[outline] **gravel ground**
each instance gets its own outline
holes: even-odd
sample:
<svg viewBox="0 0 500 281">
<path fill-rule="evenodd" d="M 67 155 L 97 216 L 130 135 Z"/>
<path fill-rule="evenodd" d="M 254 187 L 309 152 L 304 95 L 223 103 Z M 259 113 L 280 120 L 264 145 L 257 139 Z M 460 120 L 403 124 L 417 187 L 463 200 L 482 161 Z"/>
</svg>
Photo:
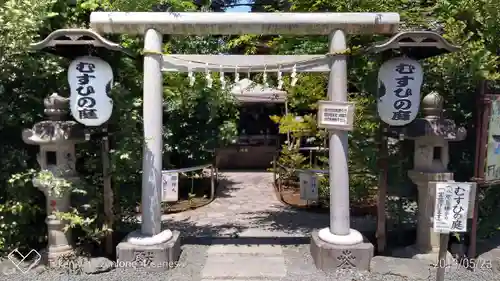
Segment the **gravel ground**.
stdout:
<svg viewBox="0 0 500 281">
<path fill-rule="evenodd" d="M 21 280 L 50 281 L 125 281 L 129 280 L 166 281 L 201 281 L 201 272 L 206 261 L 208 246 L 188 245 L 184 245 L 182 254 L 177 268 L 163 273 L 155 273 L 132 269 L 116 269 L 106 273 L 92 275 L 61 273 L 51 270 L 47 270 L 35 269 L 25 274 L 19 273 L 12 273 L 8 275 L 0 275 L 0 280 L 13 281 Z M 299 245 L 297 246 L 283 246 L 283 250 L 287 271 L 287 276 L 281 280 L 286 281 L 368 281 L 406 281 L 435 280 L 435 269 L 430 270 L 428 279 L 411 279 L 401 276 L 386 274 L 378 274 L 366 272 L 359 272 L 347 270 L 329 274 L 316 270 L 309 252 L 309 245 Z M 471 272 L 464 270 L 454 270 L 445 274 L 445 280 L 462 281 L 500 281 L 500 275 L 495 274 L 491 271 L 486 270 Z"/>
</svg>

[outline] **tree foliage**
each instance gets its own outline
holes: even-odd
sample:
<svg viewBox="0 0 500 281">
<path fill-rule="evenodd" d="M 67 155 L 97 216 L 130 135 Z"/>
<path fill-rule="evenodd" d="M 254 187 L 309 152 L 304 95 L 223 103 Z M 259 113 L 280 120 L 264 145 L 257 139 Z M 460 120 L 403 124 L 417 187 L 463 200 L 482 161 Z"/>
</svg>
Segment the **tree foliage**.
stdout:
<svg viewBox="0 0 500 281">
<path fill-rule="evenodd" d="M 34 233 L 45 234 L 45 196 L 30 183 L 34 170 L 39 168 L 36 161 L 37 147 L 24 144 L 21 138 L 21 131 L 44 119 L 42 99 L 54 92 L 67 97 L 66 71 L 69 61 L 53 55 L 29 52 L 29 43 L 41 40 L 51 32 L 60 28 L 87 28 L 89 12 L 97 10 L 127 10 L 148 11 L 161 8 L 156 6 L 157 1 L 80 1 L 74 5 L 64 0 L 21 1 L 17 0 L 7 0 L 0 10 L 0 39 L 1 93 L 3 98 L 0 102 L 1 162 L 3 166 L 0 184 L 0 251 L 21 247 L 35 248 L 46 239 L 41 235 L 30 235 Z M 206 88 L 201 76 L 193 87 L 189 87 L 185 74 L 165 75 L 164 85 L 164 168 L 179 168 L 212 162 L 213 153 L 209 151 L 233 139 L 236 132 L 237 111 L 233 99 L 215 83 L 212 89 Z M 115 104 L 114 112 L 107 126 L 111 136 L 111 153 L 112 179 L 115 195 L 115 212 L 117 224 L 114 230 L 124 230 L 126 218 L 133 218 L 141 196 L 142 122 L 142 38 L 122 35 L 110 38 L 135 53 L 137 58 L 131 58 L 115 53 L 103 57 L 114 69 L 115 83 L 112 93 Z M 98 241 L 108 230 L 103 228 L 102 206 L 103 202 L 100 129 L 91 129 L 91 141 L 77 146 L 77 169 L 83 181 L 78 194 L 73 195 L 73 210 L 68 214 L 59 214 L 73 225 L 76 237 Z M 193 37 L 183 36 L 165 36 L 165 53 L 216 53 L 224 51 L 218 36 Z M 193 11 L 212 8 L 188 1 L 170 1 L 163 4 L 177 11 Z"/>
</svg>

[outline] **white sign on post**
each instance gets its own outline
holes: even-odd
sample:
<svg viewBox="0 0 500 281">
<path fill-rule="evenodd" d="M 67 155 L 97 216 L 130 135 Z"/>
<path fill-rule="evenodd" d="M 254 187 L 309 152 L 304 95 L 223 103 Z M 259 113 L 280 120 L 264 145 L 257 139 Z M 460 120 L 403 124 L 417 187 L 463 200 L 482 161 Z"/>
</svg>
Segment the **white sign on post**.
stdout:
<svg viewBox="0 0 500 281">
<path fill-rule="evenodd" d="M 307 190 L 310 189 L 312 178 L 312 174 L 304 172 L 302 172 L 299 174 L 299 178 L 300 184 L 299 182 L 300 188 L 300 198 L 303 200 L 307 200 L 306 198 L 307 194 Z"/>
<path fill-rule="evenodd" d="M 319 196 L 318 191 L 319 182 L 319 178 L 316 174 L 312 174 L 311 181 L 311 187 L 306 191 L 308 191 L 306 194 L 307 200 L 317 201 Z"/>
<path fill-rule="evenodd" d="M 350 102 L 326 101 L 318 101 L 318 127 L 322 128 L 331 129 L 343 130 L 350 131 L 353 129 L 354 109 L 355 109 L 354 103 Z"/>
<path fill-rule="evenodd" d="M 401 57 L 389 60 L 383 63 L 378 72 L 378 98 L 377 107 L 379 116 L 383 122 L 393 126 L 402 126 L 408 124 L 414 120 L 418 114 L 420 103 L 420 92 L 423 79 L 423 71 L 421 66 L 418 61 L 408 58 Z"/>
<path fill-rule="evenodd" d="M 113 102 L 109 95 L 113 84 L 113 72 L 111 66 L 105 61 L 97 57 L 87 56 L 77 58 L 71 62 L 68 71 L 68 81 L 70 89 L 70 107 L 72 116 L 80 123 L 86 126 L 99 126 L 108 121 L 111 116 L 113 108 Z"/>
<path fill-rule="evenodd" d="M 174 202 L 178 201 L 179 197 L 178 190 L 179 192 L 179 174 L 176 172 L 162 171 L 162 195 L 161 193 L 162 202 Z"/>
<path fill-rule="evenodd" d="M 312 173 L 307 172 L 303 172 L 299 174 L 300 186 L 300 198 L 303 200 L 310 200 L 314 201 L 318 200 L 318 179 L 317 175 Z"/>
<path fill-rule="evenodd" d="M 472 183 L 448 182 L 440 182 L 436 183 L 435 202 L 433 224 L 434 232 L 442 233 L 457 232 L 467 232 L 467 220 L 469 212 L 470 202 L 470 194 L 472 190 Z"/>
</svg>

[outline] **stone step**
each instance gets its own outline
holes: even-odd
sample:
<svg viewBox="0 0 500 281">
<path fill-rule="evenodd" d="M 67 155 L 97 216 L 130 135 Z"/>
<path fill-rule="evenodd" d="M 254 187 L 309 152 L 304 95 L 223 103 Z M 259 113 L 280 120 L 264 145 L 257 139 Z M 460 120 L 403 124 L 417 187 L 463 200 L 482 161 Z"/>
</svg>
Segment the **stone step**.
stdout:
<svg viewBox="0 0 500 281">
<path fill-rule="evenodd" d="M 284 257 L 257 257 L 249 256 L 227 255 L 219 255 L 217 256 L 209 256 L 209 257 L 202 272 L 202 278 L 267 278 L 265 279 L 274 278 L 286 277 L 286 270 Z"/>
<path fill-rule="evenodd" d="M 286 276 L 286 267 L 281 246 L 273 245 L 213 245 L 207 251 L 208 255 L 206 263 L 201 274 L 203 279 L 221 280 L 250 279 L 268 280 L 279 279 Z"/>
<path fill-rule="evenodd" d="M 242 279 L 226 278 L 222 279 L 218 278 L 214 279 L 207 279 L 205 278 L 200 280 L 203 281 L 277 281 L 284 280 L 281 278 L 275 278 L 275 279 L 265 277 L 267 278 L 261 278 L 255 279 L 257 278 L 246 279 Z"/>
<path fill-rule="evenodd" d="M 284 280 L 284 277 L 202 277 L 200 281 L 280 281 Z"/>
<path fill-rule="evenodd" d="M 208 255 L 232 254 L 245 254 L 258 255 L 277 256 L 281 256 L 283 252 L 280 245 L 238 245 L 235 244 L 231 245 L 211 245 L 207 251 Z"/>
</svg>

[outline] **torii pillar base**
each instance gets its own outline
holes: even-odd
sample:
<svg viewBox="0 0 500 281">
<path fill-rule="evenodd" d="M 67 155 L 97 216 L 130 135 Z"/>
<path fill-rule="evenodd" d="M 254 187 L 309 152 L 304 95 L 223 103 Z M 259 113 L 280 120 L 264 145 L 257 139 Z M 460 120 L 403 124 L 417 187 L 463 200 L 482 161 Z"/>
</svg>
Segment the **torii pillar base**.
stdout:
<svg viewBox="0 0 500 281">
<path fill-rule="evenodd" d="M 172 237 L 166 241 L 161 243 L 148 245 L 139 245 L 131 241 L 130 237 L 137 236 L 138 233 L 132 233 L 125 240 L 118 244 L 117 248 L 117 263 L 119 268 L 128 269 L 135 269 L 140 268 L 149 271 L 157 272 L 160 271 L 166 271 L 175 268 L 179 259 L 181 251 L 181 243 L 180 234 L 177 230 L 172 232 Z"/>
<path fill-rule="evenodd" d="M 323 241 L 319 236 L 319 231 L 312 231 L 312 235 L 310 247 L 310 251 L 316 267 L 321 270 L 327 272 L 333 272 L 342 269 L 355 268 L 359 270 L 364 270 L 368 271 L 370 268 L 370 263 L 374 253 L 374 247 L 371 243 L 363 242 L 352 245 L 343 245 L 333 244 Z"/>
</svg>

